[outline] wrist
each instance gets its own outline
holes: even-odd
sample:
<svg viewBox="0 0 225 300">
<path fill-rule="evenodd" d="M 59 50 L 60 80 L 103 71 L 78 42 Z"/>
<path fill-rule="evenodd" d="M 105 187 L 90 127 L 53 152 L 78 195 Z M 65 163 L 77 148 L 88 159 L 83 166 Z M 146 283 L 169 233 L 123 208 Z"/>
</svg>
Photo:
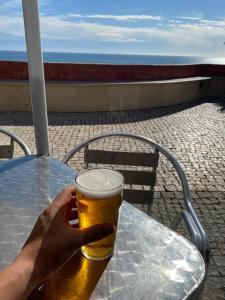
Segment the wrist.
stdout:
<svg viewBox="0 0 225 300">
<path fill-rule="evenodd" d="M 0 283 L 1 299 L 13 300 L 17 300 L 26 299 L 26 298 L 36 286 L 32 276 L 33 272 L 33 267 L 31 262 L 23 257 L 24 256 L 19 255 L 14 262 L 4 269 L 0 274 Z"/>
<path fill-rule="evenodd" d="M 19 283 L 21 287 L 24 287 L 24 297 L 28 296 L 30 293 L 38 284 L 33 272 L 34 268 L 34 264 L 30 259 L 26 257 L 25 257 L 22 252 L 9 267 L 12 271 L 14 275 L 14 276 L 19 278 Z"/>
</svg>

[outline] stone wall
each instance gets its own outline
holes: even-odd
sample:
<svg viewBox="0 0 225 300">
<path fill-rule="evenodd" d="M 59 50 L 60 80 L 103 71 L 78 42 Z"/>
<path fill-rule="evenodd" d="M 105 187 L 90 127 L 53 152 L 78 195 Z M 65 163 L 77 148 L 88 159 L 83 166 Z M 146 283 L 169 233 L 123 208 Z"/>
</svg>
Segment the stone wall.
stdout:
<svg viewBox="0 0 225 300">
<path fill-rule="evenodd" d="M 44 66 L 46 81 L 137 81 L 135 80 L 143 81 L 162 80 L 195 77 L 225 77 L 225 65 L 209 65 L 205 64 L 185 65 L 117 65 L 95 64 L 57 63 L 45 63 Z M 0 61 L 0 80 L 28 80 L 28 67 L 26 62 Z"/>
<path fill-rule="evenodd" d="M 110 111 L 140 109 L 165 106 L 197 100 L 207 96 L 214 97 L 223 97 L 225 88 L 223 74 L 225 74 L 225 66 L 221 65 L 174 65 L 170 66 L 152 65 L 108 65 L 86 64 L 54 63 L 44 63 L 46 83 L 46 90 L 48 109 L 50 111 L 73 112 L 98 111 Z M 0 62 L 0 111 L 31 111 L 31 106 L 28 79 L 28 67 L 26 62 Z"/>
</svg>

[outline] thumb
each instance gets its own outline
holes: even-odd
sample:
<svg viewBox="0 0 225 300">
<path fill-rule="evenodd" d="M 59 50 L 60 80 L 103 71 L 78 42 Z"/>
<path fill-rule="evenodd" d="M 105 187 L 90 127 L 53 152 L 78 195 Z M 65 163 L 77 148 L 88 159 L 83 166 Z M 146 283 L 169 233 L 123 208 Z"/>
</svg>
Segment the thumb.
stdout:
<svg viewBox="0 0 225 300">
<path fill-rule="evenodd" d="M 98 224 L 90 227 L 78 229 L 81 233 L 81 242 L 80 246 L 100 240 L 109 235 L 114 233 L 116 230 L 115 226 L 113 224 L 105 223 L 103 224 Z"/>
</svg>

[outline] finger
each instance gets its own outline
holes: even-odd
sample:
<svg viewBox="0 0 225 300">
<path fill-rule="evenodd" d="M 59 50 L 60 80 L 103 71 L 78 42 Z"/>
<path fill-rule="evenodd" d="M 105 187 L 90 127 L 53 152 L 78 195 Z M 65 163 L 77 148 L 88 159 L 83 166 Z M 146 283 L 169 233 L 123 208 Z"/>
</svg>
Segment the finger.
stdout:
<svg viewBox="0 0 225 300">
<path fill-rule="evenodd" d="M 76 212 L 77 210 L 76 201 L 75 197 L 72 197 L 70 202 L 66 204 L 65 203 L 61 209 L 62 212 L 65 217 L 66 220 L 71 220 L 75 218 L 77 218 L 77 212 Z"/>
<path fill-rule="evenodd" d="M 71 201 L 68 203 L 66 203 L 66 207 L 67 211 L 70 211 L 77 208 L 76 199 L 76 197 L 74 196 L 72 196 Z"/>
<path fill-rule="evenodd" d="M 76 210 L 67 210 L 66 215 L 66 219 L 67 221 L 74 220 L 78 218 L 78 211 Z"/>
<path fill-rule="evenodd" d="M 75 193 L 75 186 L 69 186 L 65 188 L 57 195 L 57 196 L 51 204 L 48 209 L 48 212 L 51 217 L 54 217 L 59 211 L 64 219 L 65 217 L 68 205 L 72 207 L 72 203 L 71 205 L 72 200 L 75 202 L 73 194 Z"/>
<path fill-rule="evenodd" d="M 74 198 L 75 188 L 75 186 L 71 186 L 73 185 L 69 186 L 63 189 L 57 196 L 54 200 L 51 205 L 53 206 L 55 205 L 62 206 L 66 204 L 69 204 L 72 198 Z"/>
<path fill-rule="evenodd" d="M 71 206 L 71 208 L 77 208 L 76 198 L 76 194 L 74 193 L 72 197 Z"/>
<path fill-rule="evenodd" d="M 74 228 L 78 228 L 79 226 L 78 222 L 77 224 L 70 225 Z"/>
<path fill-rule="evenodd" d="M 98 224 L 90 227 L 79 229 L 81 233 L 81 246 L 86 244 L 91 243 L 104 238 L 105 237 L 115 232 L 115 226 L 112 224 L 106 223 L 104 224 Z"/>
</svg>

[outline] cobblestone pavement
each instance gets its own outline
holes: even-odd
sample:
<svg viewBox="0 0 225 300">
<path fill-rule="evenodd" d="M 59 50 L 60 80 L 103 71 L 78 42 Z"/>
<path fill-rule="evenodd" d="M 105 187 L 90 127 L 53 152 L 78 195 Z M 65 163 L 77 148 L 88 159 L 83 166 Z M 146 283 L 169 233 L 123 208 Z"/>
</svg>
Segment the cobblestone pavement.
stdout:
<svg viewBox="0 0 225 300">
<path fill-rule="evenodd" d="M 187 175 L 192 193 L 193 204 L 208 234 L 212 252 L 212 258 L 202 299 L 225 299 L 225 141 L 224 129 L 225 125 L 225 115 L 218 105 L 208 102 L 198 102 L 164 108 L 125 112 L 91 113 L 49 113 L 49 126 L 50 152 L 56 159 L 62 159 L 68 150 L 88 137 L 102 133 L 119 131 L 136 133 L 150 137 L 157 141 L 173 153 L 180 162 Z M 181 188 L 173 169 L 165 160 L 161 158 L 155 191 L 155 197 L 153 207 L 153 216 L 168 225 L 167 218 L 170 217 L 183 208 Z M 0 126 L 10 129 L 21 137 L 35 154 L 34 132 L 31 113 L 24 113 L 20 112 L 6 113 L 1 112 L 0 117 Z M 78 165 L 83 157 L 82 153 L 71 161 L 71 166 L 79 169 L 82 165 Z M 114 141 L 113 146 L 119 148 L 128 146 L 127 142 Z M 130 147 L 139 149 L 138 143 L 133 143 Z M 16 154 L 21 155 L 20 151 L 16 148 Z"/>
</svg>

